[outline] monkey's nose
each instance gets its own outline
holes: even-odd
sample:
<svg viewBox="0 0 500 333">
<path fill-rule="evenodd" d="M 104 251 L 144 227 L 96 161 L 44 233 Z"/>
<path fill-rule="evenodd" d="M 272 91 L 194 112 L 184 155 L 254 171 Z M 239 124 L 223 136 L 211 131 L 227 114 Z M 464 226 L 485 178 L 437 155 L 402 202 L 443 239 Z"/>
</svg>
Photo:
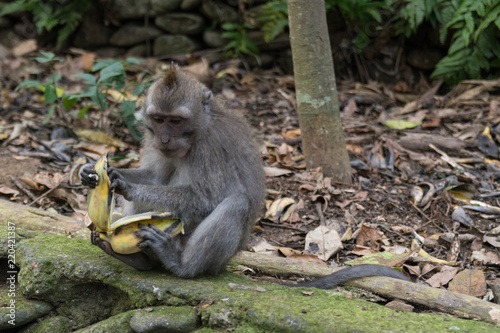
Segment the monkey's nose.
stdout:
<svg viewBox="0 0 500 333">
<path fill-rule="evenodd" d="M 170 141 L 170 135 L 166 134 L 162 134 L 164 135 L 161 135 L 161 140 L 162 144 L 168 144 Z"/>
</svg>

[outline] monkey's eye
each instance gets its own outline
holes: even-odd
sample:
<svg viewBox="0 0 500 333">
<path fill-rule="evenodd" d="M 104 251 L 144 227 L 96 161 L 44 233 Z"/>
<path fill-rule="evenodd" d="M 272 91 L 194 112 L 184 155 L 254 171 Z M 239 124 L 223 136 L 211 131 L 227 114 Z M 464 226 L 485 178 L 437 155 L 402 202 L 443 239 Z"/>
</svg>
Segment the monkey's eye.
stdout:
<svg viewBox="0 0 500 333">
<path fill-rule="evenodd" d="M 181 123 L 183 119 L 182 118 L 178 118 L 176 117 L 174 118 L 170 118 L 169 121 L 172 125 L 177 125 L 181 124 Z"/>
<path fill-rule="evenodd" d="M 152 120 L 157 123 L 160 124 L 164 122 L 164 119 L 159 117 L 153 117 Z"/>
</svg>

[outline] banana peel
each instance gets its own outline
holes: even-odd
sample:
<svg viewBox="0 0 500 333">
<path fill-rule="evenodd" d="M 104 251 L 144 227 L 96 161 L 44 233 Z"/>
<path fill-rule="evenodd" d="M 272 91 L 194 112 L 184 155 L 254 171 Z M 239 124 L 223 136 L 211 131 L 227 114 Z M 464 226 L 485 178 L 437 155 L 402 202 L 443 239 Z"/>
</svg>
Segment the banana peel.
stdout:
<svg viewBox="0 0 500 333">
<path fill-rule="evenodd" d="M 121 219 L 112 224 L 111 231 L 107 232 L 101 232 L 99 235 L 100 239 L 109 242 L 112 248 L 116 253 L 125 254 L 130 254 L 139 252 L 142 250 L 136 245 L 143 240 L 135 234 L 140 230 L 139 224 L 146 224 L 153 225 L 162 230 L 172 227 L 171 235 L 175 236 L 183 231 L 181 220 L 176 218 L 170 213 L 163 213 L 159 214 L 153 213 L 144 213 L 142 214 L 132 215 Z"/>
<path fill-rule="evenodd" d="M 102 232 L 106 232 L 111 230 L 110 222 L 112 221 L 112 215 L 114 208 L 115 201 L 114 198 L 114 191 L 109 191 L 110 181 L 107 172 L 108 165 L 107 158 L 107 154 L 104 154 L 97 162 L 95 165 L 95 169 L 98 178 L 97 182 L 97 186 L 89 191 L 88 200 L 88 214 L 97 231 Z"/>
<path fill-rule="evenodd" d="M 139 225 L 153 225 L 164 231 L 170 227 L 170 234 L 173 236 L 183 233 L 183 225 L 180 219 L 167 212 L 162 213 L 158 212 L 150 212 L 127 216 L 113 222 L 113 212 L 115 204 L 114 191 L 110 191 L 110 181 L 107 172 L 108 165 L 106 153 L 96 162 L 95 169 L 98 179 L 97 186 L 89 191 L 88 200 L 88 215 L 99 234 L 99 239 L 109 242 L 112 248 L 116 253 L 123 254 L 132 254 L 142 251 L 137 245 L 143 240 L 135 234 L 140 230 Z"/>
</svg>

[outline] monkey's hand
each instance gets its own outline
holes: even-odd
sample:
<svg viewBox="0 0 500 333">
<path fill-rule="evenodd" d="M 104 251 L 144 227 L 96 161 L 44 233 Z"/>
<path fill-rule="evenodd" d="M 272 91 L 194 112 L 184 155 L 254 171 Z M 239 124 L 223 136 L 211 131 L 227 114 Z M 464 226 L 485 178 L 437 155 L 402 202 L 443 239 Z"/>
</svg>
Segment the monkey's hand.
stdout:
<svg viewBox="0 0 500 333">
<path fill-rule="evenodd" d="M 86 164 L 80 169 L 79 174 L 82 185 L 87 186 L 91 188 L 95 188 L 97 186 L 98 180 L 98 176 L 96 172 L 93 164 Z"/>
<path fill-rule="evenodd" d="M 181 252 L 180 236 L 171 237 L 171 233 L 175 227 L 175 223 L 164 231 L 153 225 L 146 226 L 144 225 L 139 225 L 140 231 L 136 232 L 137 236 L 144 240 L 138 244 L 138 247 L 151 250 L 161 262 L 165 268 L 175 273 L 179 269 L 180 263 L 180 250 Z"/>
<path fill-rule="evenodd" d="M 121 194 L 125 199 L 129 201 L 133 201 L 133 192 L 132 194 L 134 188 L 130 182 L 115 168 L 109 167 L 108 170 L 108 176 L 111 182 L 110 186 L 110 190 L 115 190 L 115 193 Z"/>
</svg>

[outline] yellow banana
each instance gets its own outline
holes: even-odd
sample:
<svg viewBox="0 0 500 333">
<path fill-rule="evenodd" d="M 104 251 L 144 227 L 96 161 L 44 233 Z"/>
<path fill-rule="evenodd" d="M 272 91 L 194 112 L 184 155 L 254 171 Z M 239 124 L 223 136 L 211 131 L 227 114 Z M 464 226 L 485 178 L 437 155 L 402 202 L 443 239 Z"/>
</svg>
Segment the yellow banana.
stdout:
<svg viewBox="0 0 500 333">
<path fill-rule="evenodd" d="M 182 224 L 179 219 L 175 218 L 169 213 L 161 214 L 145 213 L 122 218 L 112 225 L 112 231 L 107 233 L 101 232 L 100 235 L 100 239 L 107 241 L 111 244 L 112 249 L 117 253 L 124 254 L 130 254 L 139 252 L 142 250 L 136 245 L 143 240 L 134 233 L 140 231 L 139 224 L 149 225 L 153 225 L 162 230 L 164 230 L 177 222 L 177 225 L 171 233 L 172 237 L 182 232 Z"/>
<path fill-rule="evenodd" d="M 88 213 L 89 217 L 94 224 L 97 231 L 102 232 L 110 231 L 110 226 L 111 218 L 115 203 L 114 196 L 114 191 L 109 191 L 110 181 L 107 174 L 107 169 L 108 165 L 107 160 L 107 154 L 104 154 L 97 162 L 95 165 L 95 170 L 97 174 L 98 178 L 97 186 L 89 191 L 88 200 Z"/>
<path fill-rule="evenodd" d="M 139 252 L 142 250 L 136 245 L 143 240 L 135 235 L 136 231 L 140 231 L 139 224 L 150 225 L 154 225 L 162 230 L 166 229 L 175 223 L 178 223 L 171 232 L 172 237 L 183 232 L 183 226 L 179 218 L 174 217 L 171 213 L 166 213 L 150 212 L 128 216 L 112 222 L 113 212 L 115 204 L 114 191 L 109 191 L 110 181 L 107 172 L 107 154 L 104 154 L 98 161 L 95 166 L 95 170 L 98 176 L 98 181 L 97 186 L 89 191 L 88 202 L 88 214 L 99 233 L 99 238 L 110 243 L 114 251 L 121 254 L 130 254 Z"/>
</svg>

